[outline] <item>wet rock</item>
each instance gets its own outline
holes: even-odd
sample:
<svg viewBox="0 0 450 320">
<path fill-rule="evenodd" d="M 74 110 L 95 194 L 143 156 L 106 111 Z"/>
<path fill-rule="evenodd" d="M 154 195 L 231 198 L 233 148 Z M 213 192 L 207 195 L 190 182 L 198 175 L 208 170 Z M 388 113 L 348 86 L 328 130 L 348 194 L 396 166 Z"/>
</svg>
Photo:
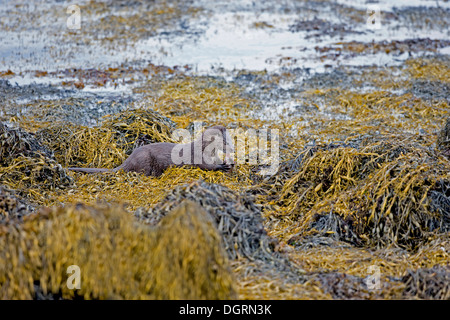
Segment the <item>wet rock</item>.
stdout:
<svg viewBox="0 0 450 320">
<path fill-rule="evenodd" d="M 296 32 L 305 31 L 310 33 L 304 38 L 306 39 L 323 36 L 324 33 L 331 37 L 340 36 L 350 33 L 359 34 L 364 33 L 360 31 L 355 31 L 350 25 L 341 23 L 333 23 L 329 21 L 322 19 L 315 18 L 311 20 L 300 20 L 289 26 L 289 30 L 292 32 Z"/>
<path fill-rule="evenodd" d="M 51 85 L 47 84 L 37 84 L 35 83 L 27 85 L 20 86 L 16 83 L 12 83 L 8 80 L 0 79 L 0 101 L 6 104 L 10 104 L 12 102 L 35 101 L 41 99 L 46 99 L 50 97 L 56 97 L 65 98 L 74 93 L 74 91 L 65 89 L 60 89 Z"/>
<path fill-rule="evenodd" d="M 393 7 L 392 18 L 396 21 L 401 21 L 405 25 L 418 31 L 425 28 L 430 29 L 435 29 L 448 30 L 449 24 L 448 18 L 450 14 L 450 9 L 440 6 L 436 7 L 428 6 L 409 6 L 405 7 Z"/>
<path fill-rule="evenodd" d="M 426 80 L 419 79 L 412 82 L 412 88 L 407 91 L 412 93 L 416 96 L 428 101 L 437 100 L 443 100 L 448 102 L 446 103 L 450 103 L 450 94 L 449 96 L 450 89 L 450 83 L 446 82 Z"/>
</svg>

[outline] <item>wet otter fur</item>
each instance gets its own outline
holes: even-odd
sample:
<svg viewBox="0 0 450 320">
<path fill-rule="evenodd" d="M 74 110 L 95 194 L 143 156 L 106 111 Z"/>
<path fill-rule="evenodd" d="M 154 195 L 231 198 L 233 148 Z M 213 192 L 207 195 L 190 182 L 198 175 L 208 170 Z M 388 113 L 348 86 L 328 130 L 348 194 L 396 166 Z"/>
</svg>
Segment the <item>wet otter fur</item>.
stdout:
<svg viewBox="0 0 450 320">
<path fill-rule="evenodd" d="M 129 157 L 119 166 L 113 169 L 91 168 L 68 168 L 68 170 L 88 173 L 111 172 L 116 172 L 120 170 L 127 172 L 131 171 L 146 174 L 144 175 L 159 177 L 169 166 L 179 166 L 188 165 L 205 170 L 217 170 L 230 171 L 234 164 L 229 154 L 234 151 L 234 145 L 225 127 L 217 125 L 209 128 L 204 131 L 200 138 L 190 143 L 183 144 L 169 143 L 156 143 L 145 145 L 135 149 Z M 218 157 L 217 150 L 221 151 L 226 155 L 225 162 Z"/>
</svg>

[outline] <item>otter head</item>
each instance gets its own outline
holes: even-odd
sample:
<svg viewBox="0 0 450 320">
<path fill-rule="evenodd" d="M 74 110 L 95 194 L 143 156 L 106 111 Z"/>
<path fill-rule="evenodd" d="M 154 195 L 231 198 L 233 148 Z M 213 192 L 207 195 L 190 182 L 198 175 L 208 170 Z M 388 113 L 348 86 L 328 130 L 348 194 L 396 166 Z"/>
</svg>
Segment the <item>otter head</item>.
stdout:
<svg viewBox="0 0 450 320">
<path fill-rule="evenodd" d="M 220 125 L 216 125 L 205 130 L 202 135 L 202 143 L 203 147 L 202 149 L 208 153 L 210 152 L 211 157 L 220 157 L 221 152 L 224 156 L 223 161 L 228 164 L 234 164 L 232 153 L 234 153 L 234 145 L 233 140 L 228 132 L 226 128 Z"/>
</svg>

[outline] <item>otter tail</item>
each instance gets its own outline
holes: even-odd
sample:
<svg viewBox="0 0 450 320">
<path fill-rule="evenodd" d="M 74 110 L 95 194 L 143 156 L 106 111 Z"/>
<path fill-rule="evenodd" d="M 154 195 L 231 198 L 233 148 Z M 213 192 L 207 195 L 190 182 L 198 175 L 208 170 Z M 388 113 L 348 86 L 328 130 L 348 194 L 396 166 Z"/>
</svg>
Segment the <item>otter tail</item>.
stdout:
<svg viewBox="0 0 450 320">
<path fill-rule="evenodd" d="M 95 168 L 68 168 L 68 170 L 80 172 L 91 173 L 95 173 L 108 172 L 112 171 L 111 169 Z"/>
</svg>

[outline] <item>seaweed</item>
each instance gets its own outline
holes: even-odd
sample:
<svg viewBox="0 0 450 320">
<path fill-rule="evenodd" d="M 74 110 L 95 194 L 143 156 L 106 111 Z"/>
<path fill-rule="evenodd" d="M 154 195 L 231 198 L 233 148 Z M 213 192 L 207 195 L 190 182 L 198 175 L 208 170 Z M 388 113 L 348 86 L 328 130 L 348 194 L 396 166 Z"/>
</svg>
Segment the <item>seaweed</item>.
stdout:
<svg viewBox="0 0 450 320">
<path fill-rule="evenodd" d="M 19 267 L 13 277 L 22 295 L 3 282 L 8 298 L 73 299 L 237 297 L 241 299 L 384 299 L 443 298 L 442 274 L 429 291 L 415 288 L 419 276 L 429 277 L 421 271 L 448 264 L 450 202 L 449 165 L 447 152 L 448 102 L 445 94 L 447 69 L 444 57 L 431 58 L 414 58 L 397 67 L 359 69 L 342 67 L 318 76 L 311 75 L 305 70 L 283 70 L 279 72 L 236 70 L 234 80 L 225 80 L 220 77 L 185 75 L 179 69 L 153 66 L 142 69 L 66 70 L 67 74 L 82 79 L 86 86 L 99 86 L 125 73 L 134 84 L 132 106 L 99 104 L 102 97 L 94 94 L 85 99 L 39 100 L 19 105 L 3 99 L 2 119 L 22 128 L 3 127 L 5 133 L 0 182 L 7 188 L 0 229 L 13 236 L 18 229 L 31 240 L 39 233 L 36 248 L 33 240 L 3 242 L 2 256 L 31 259 L 32 272 Z M 167 169 L 159 178 L 124 172 L 89 174 L 67 172 L 73 184 L 63 184 L 52 165 L 112 168 L 120 164 L 133 149 L 143 144 L 170 140 L 174 128 L 186 128 L 192 132 L 200 121 L 205 126 L 219 123 L 233 129 L 240 128 L 236 142 L 240 143 L 247 138 L 245 129 L 276 128 L 280 134 L 280 164 L 278 172 L 270 177 L 258 174 L 265 165 L 250 163 L 253 150 L 245 150 L 232 172 L 216 172 L 184 167 Z M 199 250 L 211 253 L 193 261 L 208 278 L 209 284 L 198 290 L 196 268 L 192 267 L 187 275 L 170 267 L 186 243 L 196 243 L 199 232 L 189 232 L 196 223 L 185 224 L 180 216 L 190 216 L 196 210 L 205 210 L 209 227 L 201 227 L 212 235 L 215 229 L 218 242 L 211 241 L 231 265 L 228 276 L 213 278 L 214 271 L 204 265 L 213 254 L 200 245 Z M 71 230 L 89 225 L 94 231 L 85 233 L 96 243 L 125 247 L 120 241 L 128 243 L 143 255 L 154 257 L 153 246 L 145 247 L 141 242 L 150 243 L 171 213 L 185 198 L 195 202 L 202 208 L 179 209 L 179 220 L 162 233 L 161 259 L 152 264 L 127 249 L 119 250 L 126 259 L 120 260 L 107 246 L 102 249 L 72 239 Z M 74 257 L 90 268 L 99 267 L 84 256 L 87 247 L 98 261 L 113 261 L 119 271 L 115 274 L 102 264 L 105 276 L 94 272 L 83 292 L 63 289 L 68 259 Z M 51 256 L 52 269 L 43 269 L 39 255 L 61 252 L 52 241 L 51 248 L 41 241 L 48 239 L 70 239 L 74 253 Z M 366 286 L 369 267 L 376 265 L 381 271 L 381 290 L 372 290 Z M 178 295 L 152 286 L 160 280 L 165 289 L 189 283 L 196 296 Z M 122 212 L 113 224 L 114 232 L 99 226 L 115 210 Z M 97 104 L 109 115 L 97 121 L 97 117 L 105 112 L 91 113 L 87 110 Z M 56 217 L 46 218 L 42 206 L 55 206 Z M 273 108 L 284 110 L 272 118 L 264 117 Z M 78 215 L 96 223 L 78 223 Z M 286 100 L 295 102 L 293 109 L 283 107 Z M 124 218 L 134 227 L 122 229 Z M 65 221 L 65 210 L 74 210 Z M 164 270 L 155 264 L 164 259 Z M 279 87 L 291 83 L 289 90 Z M 9 85 L 5 90 L 20 90 Z M 103 235 L 112 241 L 98 240 Z M 303 86 L 296 86 L 301 77 Z M 227 269 L 219 263 L 219 270 Z"/>
<path fill-rule="evenodd" d="M 185 201 L 175 208 L 154 228 L 137 223 L 121 206 L 107 205 L 99 205 L 92 207 L 81 204 L 62 207 L 44 208 L 25 218 L 22 224 L 17 224 L 12 221 L 0 225 L 0 296 L 4 299 L 37 299 L 52 298 L 75 299 L 225 299 L 234 297 L 234 283 L 222 242 L 209 215 L 195 203 Z M 72 289 L 67 285 L 70 281 L 67 269 L 73 265 L 78 266 L 80 271 L 80 287 Z"/>
<path fill-rule="evenodd" d="M 264 228 L 261 210 L 253 201 L 252 196 L 243 196 L 223 186 L 216 184 L 209 184 L 201 181 L 195 181 L 187 185 L 182 185 L 175 188 L 153 208 L 148 210 L 141 208 L 135 211 L 135 215 L 140 221 L 144 221 L 149 224 L 154 225 L 174 207 L 185 199 L 197 202 L 213 217 L 219 231 L 224 240 L 226 250 L 230 259 L 236 259 L 239 257 L 245 257 L 249 259 L 276 260 L 277 256 L 273 249 L 276 243 L 276 239 L 271 239 L 267 234 Z"/>
<path fill-rule="evenodd" d="M 49 191 L 65 189 L 73 185 L 73 180 L 55 159 L 52 152 L 47 148 L 33 135 L 20 129 L 10 128 L 2 123 L 0 123 L 0 137 L 1 141 L 0 156 L 0 179 L 3 183 L 25 195 L 31 196 L 32 188 L 36 188 L 41 189 L 44 193 Z"/>
<path fill-rule="evenodd" d="M 0 223 L 11 220 L 11 219 L 22 220 L 23 217 L 32 213 L 35 209 L 29 202 L 17 196 L 14 191 L 0 185 Z"/>
<path fill-rule="evenodd" d="M 448 118 L 443 128 L 439 131 L 436 143 L 436 147 L 438 151 L 448 158 L 450 158 L 450 118 Z"/>
<path fill-rule="evenodd" d="M 302 155 L 299 171 L 286 180 L 275 203 L 284 209 L 280 215 L 285 219 L 297 220 L 296 233 L 289 241 L 294 244 L 297 239 L 312 232 L 331 235 L 340 240 L 348 241 L 356 245 L 368 245 L 383 246 L 394 244 L 415 248 L 420 241 L 426 241 L 431 231 L 445 232 L 448 228 L 448 212 L 446 188 L 449 184 L 448 175 L 448 163 L 435 155 L 432 149 L 423 147 L 411 137 L 408 141 L 402 136 L 380 136 L 375 139 L 362 139 L 357 149 L 344 146 L 336 148 L 318 147 L 316 152 L 307 153 L 303 151 L 297 156 L 296 163 Z"/>
<path fill-rule="evenodd" d="M 104 117 L 101 125 L 97 127 L 91 127 L 62 122 L 58 122 L 40 130 L 36 134 L 54 153 L 59 162 L 64 166 L 85 167 L 103 167 L 112 168 L 121 164 L 134 149 L 144 144 L 159 142 L 170 142 L 172 132 L 175 127 L 174 122 L 149 108 L 148 110 L 128 110 Z"/>
<path fill-rule="evenodd" d="M 430 268 L 422 268 L 415 270 L 408 270 L 401 280 L 405 285 L 403 293 L 405 298 L 448 300 L 450 299 L 450 266 L 436 265 Z"/>
<path fill-rule="evenodd" d="M 48 158 L 53 158 L 53 153 L 48 148 L 44 147 L 36 136 L 20 128 L 11 127 L 0 121 L 0 133 L 1 137 L 0 156 L 0 164 L 3 166 L 8 166 L 14 159 L 20 155 L 27 157 L 32 157 L 40 154 Z"/>
</svg>

